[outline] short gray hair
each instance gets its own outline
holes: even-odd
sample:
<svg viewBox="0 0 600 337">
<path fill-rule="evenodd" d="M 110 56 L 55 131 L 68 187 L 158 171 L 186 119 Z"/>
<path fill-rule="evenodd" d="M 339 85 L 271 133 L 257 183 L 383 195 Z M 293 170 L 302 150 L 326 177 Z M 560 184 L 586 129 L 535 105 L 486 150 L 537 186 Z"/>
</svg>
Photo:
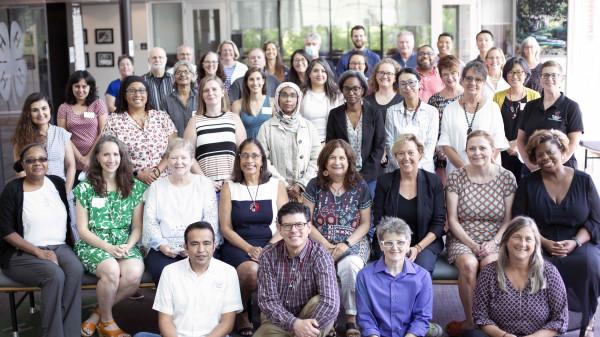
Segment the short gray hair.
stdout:
<svg viewBox="0 0 600 337">
<path fill-rule="evenodd" d="M 358 79 L 361 85 L 361 86 L 365 91 L 363 95 L 364 96 L 365 96 L 369 89 L 367 77 L 362 73 L 358 71 L 352 70 L 347 70 L 341 75 L 340 76 L 338 82 L 338 86 L 340 91 L 342 90 L 344 82 L 349 78 L 354 77 Z"/>
<path fill-rule="evenodd" d="M 171 152 L 178 149 L 183 149 L 187 151 L 190 155 L 191 158 L 195 158 L 195 149 L 191 143 L 183 138 L 178 137 L 169 142 L 169 143 L 165 153 L 166 158 L 168 158 Z"/>
<path fill-rule="evenodd" d="M 379 224 L 377 225 L 376 230 L 377 238 L 381 242 L 386 234 L 391 234 L 395 233 L 400 235 L 404 235 L 406 240 L 410 241 L 412 236 L 412 232 L 410 228 L 407 223 L 403 220 L 399 218 L 387 216 L 382 218 Z"/>
<path fill-rule="evenodd" d="M 414 40 L 414 34 L 410 31 L 406 30 L 402 30 L 398 32 L 397 37 L 404 35 L 409 35 L 413 37 Z"/>
<path fill-rule="evenodd" d="M 192 80 L 190 84 L 192 88 L 194 88 L 196 84 L 196 73 L 192 71 L 193 67 L 192 68 L 192 64 L 185 60 L 180 60 L 174 64 L 173 69 L 173 74 L 174 76 L 176 72 L 178 67 L 182 65 L 186 66 L 192 75 Z M 174 89 L 177 89 L 177 85 L 176 81 L 173 81 L 173 85 L 172 83 Z"/>
<path fill-rule="evenodd" d="M 319 43 L 321 43 L 321 38 L 319 34 L 314 32 L 310 32 L 306 34 L 304 38 L 304 42 L 306 43 L 306 41 L 310 39 L 311 40 L 315 40 Z"/>
<path fill-rule="evenodd" d="M 537 41 L 533 36 L 529 36 L 522 41 L 521 46 L 521 54 L 522 56 L 522 51 L 524 47 L 524 46 L 529 45 L 534 47 L 534 53 L 535 57 L 538 62 L 540 61 L 540 53 L 541 49 L 538 42 Z"/>
<path fill-rule="evenodd" d="M 472 70 L 477 74 L 482 76 L 484 81 L 485 81 L 488 75 L 488 71 L 486 66 L 484 62 L 473 60 L 466 64 L 464 68 L 463 69 L 461 78 L 464 80 L 465 77 L 468 70 Z"/>
</svg>

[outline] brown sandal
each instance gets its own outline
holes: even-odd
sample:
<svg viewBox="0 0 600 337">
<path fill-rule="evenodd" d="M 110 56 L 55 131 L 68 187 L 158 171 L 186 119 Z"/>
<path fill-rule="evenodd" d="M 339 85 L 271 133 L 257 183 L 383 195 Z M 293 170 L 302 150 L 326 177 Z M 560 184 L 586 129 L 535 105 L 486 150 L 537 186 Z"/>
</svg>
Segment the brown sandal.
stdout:
<svg viewBox="0 0 600 337">
<path fill-rule="evenodd" d="M 96 329 L 97 323 L 96 324 L 85 321 L 81 324 L 81 336 L 84 337 L 90 337 L 90 336 L 94 335 Z M 93 309 L 93 313 L 95 313 L 99 318 L 98 322 L 100 322 L 101 316 L 96 307 L 96 308 Z M 87 333 L 83 330 L 86 329 L 92 332 L 91 333 Z"/>
</svg>

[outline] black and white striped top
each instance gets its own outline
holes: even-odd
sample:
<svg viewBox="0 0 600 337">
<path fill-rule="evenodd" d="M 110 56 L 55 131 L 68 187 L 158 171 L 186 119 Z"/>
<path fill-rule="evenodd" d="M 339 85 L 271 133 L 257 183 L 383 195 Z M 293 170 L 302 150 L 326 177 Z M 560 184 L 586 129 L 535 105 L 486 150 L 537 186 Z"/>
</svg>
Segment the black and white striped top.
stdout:
<svg viewBox="0 0 600 337">
<path fill-rule="evenodd" d="M 202 170 L 207 177 L 213 181 L 223 181 L 229 178 L 232 173 L 236 149 L 235 124 L 233 117 L 232 112 L 226 112 L 217 116 L 195 115 L 196 134 L 197 135 L 195 156 Z"/>
</svg>

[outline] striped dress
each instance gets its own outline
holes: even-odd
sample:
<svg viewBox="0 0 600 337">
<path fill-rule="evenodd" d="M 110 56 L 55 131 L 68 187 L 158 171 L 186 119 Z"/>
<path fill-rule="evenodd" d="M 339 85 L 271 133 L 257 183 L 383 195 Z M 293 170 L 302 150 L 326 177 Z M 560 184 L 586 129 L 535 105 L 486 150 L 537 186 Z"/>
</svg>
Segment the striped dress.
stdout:
<svg viewBox="0 0 600 337">
<path fill-rule="evenodd" d="M 235 156 L 236 148 L 235 127 L 232 112 L 226 112 L 216 116 L 196 115 L 195 120 L 196 124 L 196 149 L 195 156 L 202 170 L 207 177 L 213 181 L 223 181 L 229 178 L 232 172 Z"/>
</svg>

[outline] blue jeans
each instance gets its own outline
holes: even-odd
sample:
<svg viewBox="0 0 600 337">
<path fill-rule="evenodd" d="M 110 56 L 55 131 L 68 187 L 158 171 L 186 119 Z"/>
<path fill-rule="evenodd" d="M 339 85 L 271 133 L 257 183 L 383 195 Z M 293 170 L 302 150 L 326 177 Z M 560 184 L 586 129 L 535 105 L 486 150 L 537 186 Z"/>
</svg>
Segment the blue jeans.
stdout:
<svg viewBox="0 0 600 337">
<path fill-rule="evenodd" d="M 370 192 L 371 198 L 373 201 L 377 180 L 377 179 L 374 180 L 370 182 L 367 182 L 368 187 Z M 372 213 L 371 226 L 369 232 L 367 233 L 367 237 L 370 243 L 374 235 L 375 231 L 375 226 L 373 222 L 373 211 Z M 373 210 L 373 208 L 370 209 Z"/>
<path fill-rule="evenodd" d="M 136 334 L 135 333 L 134 337 L 161 337 L 161 335 L 147 332 L 140 332 Z"/>
</svg>

